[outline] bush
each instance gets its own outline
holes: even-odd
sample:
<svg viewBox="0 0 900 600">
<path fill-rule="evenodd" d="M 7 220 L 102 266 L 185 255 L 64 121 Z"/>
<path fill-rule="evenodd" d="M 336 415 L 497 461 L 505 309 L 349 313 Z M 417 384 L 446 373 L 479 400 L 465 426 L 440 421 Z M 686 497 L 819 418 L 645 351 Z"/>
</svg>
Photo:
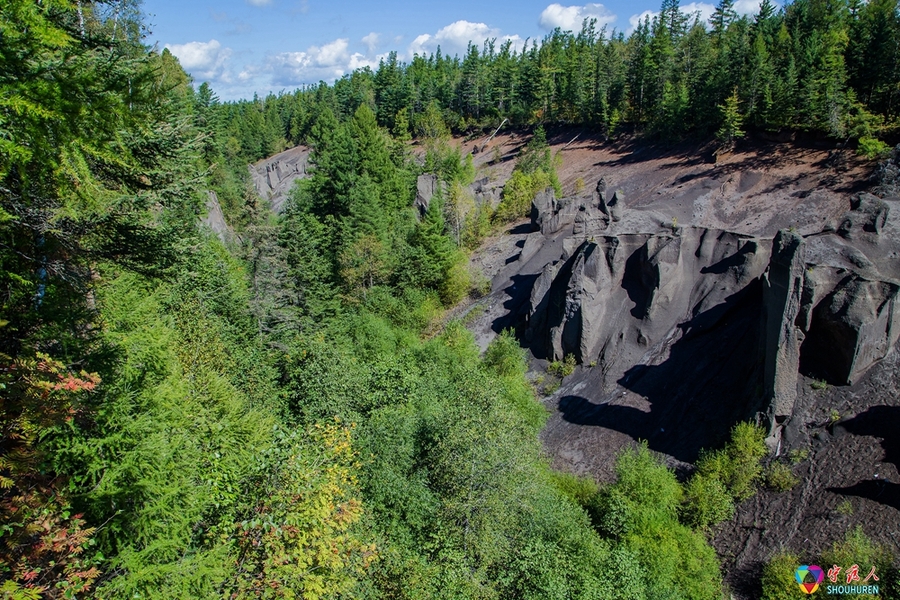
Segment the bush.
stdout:
<svg viewBox="0 0 900 600">
<path fill-rule="evenodd" d="M 703 530 L 732 518 L 734 514 L 734 501 L 722 481 L 712 476 L 704 474 L 698 474 L 690 479 L 685 487 L 685 504 L 682 511 L 683 519 L 687 525 Z"/>
<path fill-rule="evenodd" d="M 888 548 L 872 542 L 866 535 L 861 527 L 857 526 L 846 534 L 843 540 L 834 543 L 829 551 L 824 552 L 821 561 L 823 567 L 835 565 L 841 566 L 845 571 L 852 565 L 857 564 L 861 572 L 860 577 L 864 579 L 873 565 L 876 569 L 876 573 L 880 577 L 890 571 L 893 565 L 893 556 Z"/>
<path fill-rule="evenodd" d="M 490 294 L 491 292 L 491 280 L 482 273 L 480 272 L 474 272 L 470 274 L 471 280 L 471 284 L 470 295 L 474 298 L 481 298 Z"/>
<path fill-rule="evenodd" d="M 890 152 L 890 147 L 884 142 L 876 138 L 867 136 L 862 136 L 859 140 L 857 148 L 857 153 L 866 157 L 867 158 L 872 160 L 885 157 Z"/>
<path fill-rule="evenodd" d="M 793 553 L 783 552 L 772 557 L 764 566 L 761 580 L 762 588 L 762 600 L 794 600 L 798 597 L 799 591 L 794 574 L 797 567 L 803 564 L 800 558 Z"/>
<path fill-rule="evenodd" d="M 551 186 L 551 179 L 544 171 L 537 171 L 533 173 L 527 174 L 522 171 L 516 170 L 503 189 L 502 199 L 494 215 L 495 220 L 502 222 L 509 222 L 527 216 L 531 209 L 531 204 L 538 193 Z"/>
<path fill-rule="evenodd" d="M 527 369 L 526 364 L 525 353 L 509 329 L 505 329 L 488 346 L 483 359 L 485 365 L 493 370 L 498 374 L 505 377 L 515 375 L 523 377 Z"/>
<path fill-rule="evenodd" d="M 574 372 L 577 363 L 573 354 L 567 354 L 562 361 L 552 361 L 547 368 L 548 372 L 560 378 L 566 377 L 570 375 Z"/>
<path fill-rule="evenodd" d="M 471 284 L 471 279 L 465 255 L 459 253 L 448 270 L 445 277 L 440 286 L 440 293 L 441 299 L 446 306 L 451 306 L 457 303 L 465 297 L 469 292 Z"/>
<path fill-rule="evenodd" d="M 551 477 L 553 482 L 562 494 L 569 498 L 578 505 L 586 508 L 591 506 L 596 502 L 599 489 L 596 483 L 592 478 L 561 472 L 552 472 Z"/>
<path fill-rule="evenodd" d="M 767 468 L 765 477 L 767 486 L 771 489 L 780 492 L 784 492 L 789 490 L 799 483 L 799 479 L 791 470 L 788 466 L 780 462 L 774 462 Z"/>
<path fill-rule="evenodd" d="M 730 440 L 723 449 L 710 453 L 703 453 L 698 463 L 698 473 L 715 478 L 723 483 L 735 501 L 743 501 L 753 495 L 762 473 L 761 460 L 768 452 L 764 440 L 765 433 L 762 428 L 749 423 L 739 423 L 734 427 Z"/>
<path fill-rule="evenodd" d="M 702 535 L 679 523 L 677 516 L 682 497 L 682 489 L 672 472 L 659 462 L 645 444 L 635 449 L 629 449 L 620 454 L 616 467 L 618 481 L 600 492 L 588 510 L 601 532 L 623 541 L 626 547 L 636 553 L 646 572 L 647 598 L 682 598 L 686 600 L 718 600 L 722 594 L 718 562 L 714 551 Z"/>
</svg>

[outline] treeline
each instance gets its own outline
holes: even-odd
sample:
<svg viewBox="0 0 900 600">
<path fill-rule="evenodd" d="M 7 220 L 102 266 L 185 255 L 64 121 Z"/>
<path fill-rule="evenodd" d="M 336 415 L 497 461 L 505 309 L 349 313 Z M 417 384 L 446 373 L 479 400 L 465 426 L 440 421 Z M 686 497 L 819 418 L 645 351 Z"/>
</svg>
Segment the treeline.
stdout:
<svg viewBox="0 0 900 600">
<path fill-rule="evenodd" d="M 463 57 L 437 53 L 403 62 L 393 52 L 375 70 L 359 69 L 330 85 L 320 84 L 286 94 L 231 104 L 225 110 L 232 150 L 249 159 L 258 159 L 283 145 L 306 142 L 319 105 L 325 104 L 338 116 L 351 116 L 361 103 L 375 111 L 377 123 L 398 137 L 423 135 L 430 127 L 428 107 L 436 107 L 453 132 L 469 133 L 495 127 L 506 117 L 515 126 L 574 124 L 595 128 L 612 135 L 626 127 L 674 140 L 688 134 L 704 135 L 737 133 L 745 129 L 772 131 L 799 130 L 858 140 L 874 150 L 884 149 L 876 140 L 896 131 L 900 105 L 900 14 L 896 0 L 797 0 L 777 9 L 770 0 L 764 0 L 755 16 L 738 16 L 732 0 L 721 0 L 709 22 L 681 11 L 676 0 L 664 0 L 659 15 L 645 18 L 629 36 L 597 27 L 588 21 L 579 32 L 556 31 L 516 52 L 511 43 L 489 40 L 481 47 L 471 45 Z"/>
</svg>

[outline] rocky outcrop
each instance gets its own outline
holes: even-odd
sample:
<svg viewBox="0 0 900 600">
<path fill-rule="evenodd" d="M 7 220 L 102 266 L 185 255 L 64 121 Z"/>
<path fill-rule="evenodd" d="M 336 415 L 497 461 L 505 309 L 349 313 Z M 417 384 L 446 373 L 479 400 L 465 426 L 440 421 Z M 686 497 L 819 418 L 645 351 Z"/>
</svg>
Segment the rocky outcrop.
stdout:
<svg viewBox="0 0 900 600">
<path fill-rule="evenodd" d="M 891 351 L 900 335 L 897 225 L 890 220 L 891 201 L 867 194 L 855 196 L 841 222 L 818 234 L 803 237 L 787 230 L 768 238 L 699 227 L 680 227 L 649 211 L 626 210 L 621 190 L 609 195 L 603 179 L 590 197 L 556 199 L 551 189 L 535 197 L 531 218 L 533 227 L 545 240 L 560 240 L 563 251 L 559 258 L 546 264 L 534 280 L 525 313 L 524 338 L 536 356 L 556 361 L 571 353 L 582 363 L 596 366 L 590 379 L 592 397 L 602 398 L 623 386 L 651 398 L 673 387 L 672 376 L 694 365 L 707 365 L 691 375 L 698 381 L 677 383 L 683 396 L 709 394 L 722 393 L 703 379 L 730 381 L 727 402 L 734 404 L 738 419 L 756 416 L 769 424 L 774 444 L 780 427 L 792 416 L 800 373 L 836 384 L 850 384 Z M 724 401 L 710 396 L 709 403 Z"/>
<path fill-rule="evenodd" d="M 487 204 L 493 209 L 497 207 L 501 199 L 501 194 L 503 187 L 501 183 L 497 181 L 493 181 L 486 177 L 475 181 L 469 186 L 469 190 L 473 197 L 476 205 L 480 205 Z"/>
<path fill-rule="evenodd" d="M 232 230 L 227 224 L 225 217 L 218 199 L 216 192 L 210 190 L 207 193 L 207 199 L 206 206 L 207 212 L 206 216 L 201 219 L 201 223 L 211 229 L 223 243 L 229 243 L 232 239 L 234 235 Z"/>
<path fill-rule="evenodd" d="M 439 181 L 437 175 L 433 174 L 423 174 L 418 176 L 417 181 L 417 191 L 414 205 L 420 216 L 424 216 L 432 198 L 438 191 Z"/>
<path fill-rule="evenodd" d="M 309 155 L 311 150 L 303 146 L 298 146 L 275 155 L 248 167 L 256 190 L 260 197 L 269 201 L 273 210 L 279 213 L 283 210 L 289 194 L 296 180 L 308 177 Z"/>
<path fill-rule="evenodd" d="M 441 182 L 436 174 L 426 173 L 418 176 L 416 186 L 416 196 L 414 205 L 419 215 L 424 217 L 432 198 L 438 191 L 443 189 L 445 184 Z M 482 178 L 469 185 L 467 189 L 476 206 L 487 204 L 493 209 L 499 204 L 501 197 L 502 185 L 488 178 Z"/>
</svg>

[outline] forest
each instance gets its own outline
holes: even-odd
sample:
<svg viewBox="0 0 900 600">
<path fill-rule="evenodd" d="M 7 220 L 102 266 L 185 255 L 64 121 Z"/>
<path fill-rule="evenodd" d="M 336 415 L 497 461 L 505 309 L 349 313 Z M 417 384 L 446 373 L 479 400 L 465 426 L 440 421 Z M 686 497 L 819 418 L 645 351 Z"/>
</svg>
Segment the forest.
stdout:
<svg viewBox="0 0 900 600">
<path fill-rule="evenodd" d="M 171 53 L 147 47 L 139 1 L 6 0 L 0 6 L 0 555 L 2 598 L 402 598 L 708 600 L 725 597 L 719 561 L 707 535 L 762 483 L 763 430 L 739 423 L 726 447 L 706 451 L 690 478 L 680 478 L 640 443 L 617 458 L 617 482 L 606 486 L 551 469 L 537 436 L 547 416 L 527 375 L 527 357 L 510 331 L 499 335 L 482 354 L 462 322 L 444 318 L 447 310 L 485 287 L 468 269 L 468 255 L 487 234 L 524 215 L 536 191 L 559 185 L 544 129 L 564 124 L 667 141 L 715 136 L 724 144 L 753 131 L 802 131 L 839 140 L 877 158 L 896 137 L 900 108 L 900 16 L 896 0 L 798 0 L 779 9 L 766 0 L 755 17 L 742 17 L 724 0 L 708 24 L 665 0 L 658 17 L 644 21 L 628 38 L 585 24 L 580 32 L 557 31 L 517 52 L 508 44 L 471 46 L 464 57 L 435 54 L 403 62 L 394 53 L 375 70 L 361 69 L 334 82 L 241 102 L 220 102 L 208 83 L 196 87 Z M 533 133 L 496 212 L 482 207 L 455 221 L 475 172 L 451 141 L 451 135 L 481 135 L 503 121 Z M 284 214 L 276 215 L 251 186 L 246 164 L 297 144 L 311 146 L 311 176 L 296 185 Z M 854 532 L 832 552 L 869 555 L 883 574 L 884 599 L 900 597 L 895 558 Z M 795 597 L 791 556 L 774 556 L 760 585 L 769 600 Z M 216 192 L 235 237 L 227 244 L 199 224 L 209 190 Z M 416 176 L 435 172 L 444 185 L 423 216 L 414 210 Z"/>
</svg>

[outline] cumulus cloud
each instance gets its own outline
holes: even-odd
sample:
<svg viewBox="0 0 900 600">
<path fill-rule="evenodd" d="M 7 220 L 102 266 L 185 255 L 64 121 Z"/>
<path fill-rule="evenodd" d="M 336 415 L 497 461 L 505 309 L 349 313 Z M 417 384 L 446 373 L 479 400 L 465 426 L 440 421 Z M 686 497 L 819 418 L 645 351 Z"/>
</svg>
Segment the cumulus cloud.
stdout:
<svg viewBox="0 0 900 600">
<path fill-rule="evenodd" d="M 629 27 L 626 32 L 627 34 L 631 34 L 648 16 L 651 22 L 659 15 L 658 11 L 645 10 L 642 13 L 633 15 L 629 19 Z"/>
<path fill-rule="evenodd" d="M 381 56 L 371 58 L 358 53 L 349 53 L 349 39 L 341 38 L 320 46 L 311 46 L 306 51 L 280 53 L 270 57 L 266 69 L 272 73 L 273 82 L 279 85 L 289 86 L 315 82 L 319 80 L 332 81 L 355 69 L 365 67 L 376 68 Z"/>
<path fill-rule="evenodd" d="M 710 18 L 715 11 L 715 6 L 709 3 L 697 2 L 691 2 L 691 3 L 680 6 L 680 11 L 688 15 L 693 15 L 698 12 L 701 23 L 708 24 Z"/>
<path fill-rule="evenodd" d="M 502 35 L 499 29 L 493 28 L 484 23 L 474 23 L 463 20 L 455 22 L 440 29 L 434 35 L 424 34 L 417 36 L 409 46 L 408 51 L 409 56 L 416 54 L 422 55 L 432 53 L 440 46 L 444 54 L 461 54 L 465 52 L 470 42 L 477 46 L 481 46 L 486 39 L 495 38 L 500 44 L 510 39 L 515 47 L 521 45 L 522 39 L 517 35 Z"/>
<path fill-rule="evenodd" d="M 758 13 L 761 2 L 760 0 L 737 0 L 734 5 L 735 11 L 740 15 L 754 15 Z M 779 4 L 775 2 L 772 2 L 776 9 L 778 8 Z"/>
<path fill-rule="evenodd" d="M 373 54 L 377 48 L 380 42 L 380 36 L 377 32 L 372 32 L 362 38 L 361 40 L 366 46 L 368 50 L 369 54 Z"/>
<path fill-rule="evenodd" d="M 230 48 L 223 48 L 217 40 L 213 39 L 208 42 L 195 41 L 184 44 L 166 44 L 165 46 L 172 54 L 178 58 L 183 68 L 196 79 L 206 81 L 216 81 L 229 82 L 230 78 L 227 68 L 227 63 L 232 53 Z"/>
<path fill-rule="evenodd" d="M 557 27 L 563 30 L 580 31 L 584 20 L 590 18 L 596 19 L 598 28 L 613 23 L 617 17 L 602 4 L 593 3 L 580 6 L 564 6 L 555 2 L 546 7 L 540 16 L 539 24 L 543 29 L 551 30 Z"/>
</svg>

